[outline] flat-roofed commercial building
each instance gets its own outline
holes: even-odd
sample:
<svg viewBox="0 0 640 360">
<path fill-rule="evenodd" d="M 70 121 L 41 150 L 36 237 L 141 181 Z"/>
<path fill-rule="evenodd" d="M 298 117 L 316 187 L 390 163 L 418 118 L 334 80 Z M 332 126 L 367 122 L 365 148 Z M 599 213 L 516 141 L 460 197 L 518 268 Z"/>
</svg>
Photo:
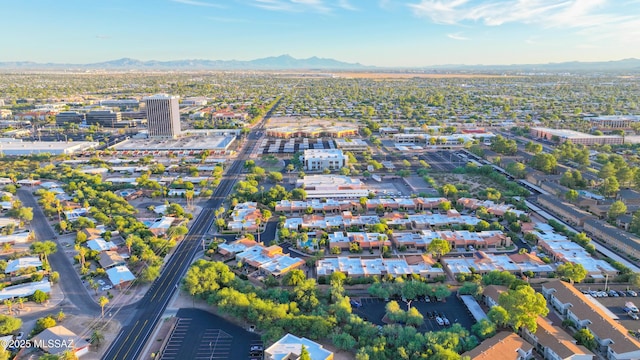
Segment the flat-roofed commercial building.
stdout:
<svg viewBox="0 0 640 360">
<path fill-rule="evenodd" d="M 352 178 L 346 176 L 330 175 L 311 175 L 297 180 L 297 186 L 304 189 L 307 194 L 307 198 L 312 199 L 359 199 L 362 197 L 367 197 L 369 193 L 369 189 L 365 187 L 364 183 L 358 179 Z"/>
<path fill-rule="evenodd" d="M 602 130 L 629 130 L 632 128 L 632 124 L 640 121 L 640 116 L 630 115 L 612 115 L 610 116 L 586 117 L 585 116 L 585 120 L 587 120 L 592 124 L 592 128 L 596 128 Z"/>
<path fill-rule="evenodd" d="M 87 113 L 86 117 L 86 121 L 87 125 L 99 125 L 103 127 L 115 128 L 116 127 L 122 127 L 127 124 L 122 122 L 122 116 L 120 112 L 116 112 L 109 110 L 98 110 Z"/>
<path fill-rule="evenodd" d="M 86 115 L 82 113 L 80 113 L 76 111 L 66 111 L 60 113 L 56 115 L 56 124 L 58 125 L 62 125 L 66 123 L 72 123 L 77 124 L 81 123 L 85 121 Z"/>
<path fill-rule="evenodd" d="M 321 171 L 325 169 L 336 170 L 346 166 L 348 157 L 344 155 L 343 151 L 338 149 L 310 149 L 304 151 L 303 160 L 305 170 L 310 171 Z"/>
<path fill-rule="evenodd" d="M 360 152 L 364 152 L 368 150 L 368 145 L 365 140 L 359 139 L 343 138 L 339 138 L 334 140 L 337 148 L 344 151 L 349 151 L 358 153 Z"/>
<path fill-rule="evenodd" d="M 139 107 L 140 104 L 138 100 L 132 99 L 108 99 L 104 100 L 100 100 L 99 104 L 101 105 L 99 106 L 114 107 L 121 107 L 132 108 Z"/>
<path fill-rule="evenodd" d="M 194 136 L 175 139 L 128 139 L 112 146 L 111 149 L 122 155 L 142 156 L 149 155 L 165 156 L 170 154 L 181 155 L 196 155 L 206 150 L 212 154 L 223 155 L 228 153 L 230 147 L 237 137 L 234 136 Z"/>
<path fill-rule="evenodd" d="M 22 156 L 36 154 L 43 154 L 47 153 L 52 155 L 71 154 L 81 152 L 85 150 L 92 149 L 98 146 L 97 142 L 78 141 L 70 142 L 57 142 L 23 141 L 19 139 L 0 139 L 0 155 L 9 156 Z"/>
<path fill-rule="evenodd" d="M 176 138 L 181 132 L 179 106 L 179 97 L 162 94 L 158 95 L 150 96 L 143 99 L 146 104 L 146 109 L 149 137 L 154 138 Z"/>
<path fill-rule="evenodd" d="M 560 143 L 567 141 L 570 141 L 575 144 L 581 144 L 587 146 L 591 145 L 620 144 L 624 144 L 624 138 L 620 136 L 608 135 L 597 136 L 566 129 L 556 129 L 538 127 L 530 129 L 531 135 L 540 138 L 551 140 L 557 138 Z"/>
<path fill-rule="evenodd" d="M 305 126 L 299 127 L 287 126 L 268 129 L 266 131 L 267 136 L 282 138 L 303 137 L 311 138 L 324 137 L 342 138 L 348 136 L 354 136 L 358 134 L 358 127 L 342 126 L 332 126 L 328 127 L 316 126 L 310 125 L 312 126 Z"/>
</svg>

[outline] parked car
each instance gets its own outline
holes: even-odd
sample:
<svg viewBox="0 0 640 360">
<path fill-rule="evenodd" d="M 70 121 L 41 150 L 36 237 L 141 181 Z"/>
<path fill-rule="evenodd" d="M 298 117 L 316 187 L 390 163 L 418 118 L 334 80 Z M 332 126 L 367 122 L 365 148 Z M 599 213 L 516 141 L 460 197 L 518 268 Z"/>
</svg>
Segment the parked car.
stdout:
<svg viewBox="0 0 640 360">
<path fill-rule="evenodd" d="M 106 282 L 104 280 L 98 279 L 96 282 L 100 285 L 104 286 L 105 284 L 106 286 Z"/>
<path fill-rule="evenodd" d="M 629 296 L 636 297 L 639 295 L 635 292 L 636 291 L 630 290 L 627 292 Z"/>
<path fill-rule="evenodd" d="M 444 317 L 442 319 L 444 322 L 445 326 L 449 326 L 450 324 L 450 322 L 448 318 Z"/>
<path fill-rule="evenodd" d="M 353 299 L 351 299 L 350 302 L 352 306 L 356 308 L 360 308 L 362 305 L 363 304 Z"/>
<path fill-rule="evenodd" d="M 640 318 L 636 313 L 629 311 L 631 312 L 627 312 L 628 316 L 629 316 L 634 320 L 639 320 Z"/>
<path fill-rule="evenodd" d="M 442 318 L 438 316 L 435 318 L 437 323 L 439 324 L 437 325 L 444 326 L 444 322 Z"/>
</svg>

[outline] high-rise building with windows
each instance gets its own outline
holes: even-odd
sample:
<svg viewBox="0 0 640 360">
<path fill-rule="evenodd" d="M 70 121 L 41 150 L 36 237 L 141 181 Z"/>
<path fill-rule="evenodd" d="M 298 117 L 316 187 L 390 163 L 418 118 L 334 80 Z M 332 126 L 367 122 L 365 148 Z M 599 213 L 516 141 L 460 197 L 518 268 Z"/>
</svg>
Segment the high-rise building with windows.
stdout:
<svg viewBox="0 0 640 360">
<path fill-rule="evenodd" d="M 148 126 L 149 137 L 171 138 L 175 138 L 179 136 L 181 132 L 180 122 L 179 105 L 179 97 L 161 94 L 143 98 L 146 105 L 147 122 Z"/>
</svg>

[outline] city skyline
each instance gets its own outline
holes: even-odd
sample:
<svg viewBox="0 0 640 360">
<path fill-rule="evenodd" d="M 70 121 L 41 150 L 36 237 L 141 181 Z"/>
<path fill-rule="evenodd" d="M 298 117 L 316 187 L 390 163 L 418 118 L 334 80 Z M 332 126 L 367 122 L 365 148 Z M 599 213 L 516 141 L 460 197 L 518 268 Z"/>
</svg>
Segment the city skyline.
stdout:
<svg viewBox="0 0 640 360">
<path fill-rule="evenodd" d="M 164 61 L 184 59 L 245 60 L 288 54 L 296 58 L 318 57 L 384 67 L 413 67 L 450 64 L 527 64 L 572 61 L 606 61 L 640 57 L 640 2 L 635 0 L 622 1 L 602 0 L 533 1 L 463 0 L 444 1 L 430 0 L 367 1 L 359 0 L 170 0 L 126 2 L 118 0 L 96 4 L 73 0 L 51 3 L 42 3 L 28 0 L 4 4 L 7 28 L 20 29 L 7 38 L 0 61 L 24 61 L 66 63 L 91 63 L 123 58 Z"/>
</svg>

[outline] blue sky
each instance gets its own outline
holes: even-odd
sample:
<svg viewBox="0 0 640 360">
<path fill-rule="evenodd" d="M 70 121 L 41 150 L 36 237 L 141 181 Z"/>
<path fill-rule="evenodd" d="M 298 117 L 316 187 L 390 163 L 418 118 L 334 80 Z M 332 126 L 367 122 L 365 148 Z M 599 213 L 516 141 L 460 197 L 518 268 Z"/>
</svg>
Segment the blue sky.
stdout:
<svg viewBox="0 0 640 360">
<path fill-rule="evenodd" d="M 287 54 L 300 58 L 316 56 L 380 66 L 424 66 L 440 64 L 501 64 L 615 60 L 632 57 L 640 58 L 640 0 L 101 0 L 21 0 L 17 1 L 1 0 L 4 34 L 0 47 L 0 61 L 21 61 L 87 63 L 129 57 L 144 60 L 201 59 L 245 60 Z"/>
</svg>

